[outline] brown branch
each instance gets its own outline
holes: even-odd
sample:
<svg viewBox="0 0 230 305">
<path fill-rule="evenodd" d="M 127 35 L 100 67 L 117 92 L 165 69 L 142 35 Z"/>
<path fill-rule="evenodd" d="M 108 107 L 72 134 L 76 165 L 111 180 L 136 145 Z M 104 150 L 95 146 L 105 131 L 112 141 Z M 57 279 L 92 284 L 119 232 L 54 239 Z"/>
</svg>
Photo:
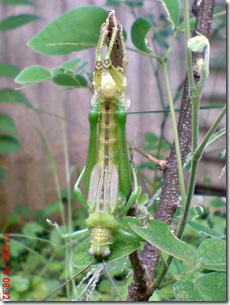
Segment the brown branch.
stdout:
<svg viewBox="0 0 230 305">
<path fill-rule="evenodd" d="M 147 153 L 141 148 L 137 146 L 134 146 L 133 144 L 132 149 L 135 150 L 141 154 L 156 165 L 157 165 L 158 169 L 163 171 L 164 170 L 166 169 L 168 161 L 168 158 L 164 158 L 163 160 L 160 160 L 154 157 Z"/>
<path fill-rule="evenodd" d="M 175 146 L 173 145 L 164 174 L 160 201 L 157 210 L 155 218 L 170 224 L 172 220 L 175 211 L 179 206 L 179 182 Z M 178 131 L 182 162 L 184 164 L 186 157 L 190 150 L 192 129 L 192 107 L 188 89 L 188 80 L 186 76 L 180 114 L 178 124 Z M 203 0 L 199 1 L 195 0 L 192 10 L 196 17 L 196 31 L 208 37 L 210 33 L 213 10 L 215 0 Z M 143 252 L 142 259 L 148 273 L 153 280 L 155 273 L 159 259 L 158 250 L 150 244 L 146 242 Z M 140 292 L 138 289 L 138 283 L 135 283 L 135 279 L 129 287 L 129 292 L 128 301 L 147 301 L 153 292 L 149 290 L 148 285 L 146 285 L 146 290 Z M 195 81 L 199 79 L 195 63 L 197 54 L 193 57 L 194 71 L 194 77 Z"/>
<path fill-rule="evenodd" d="M 126 301 L 131 301 L 135 300 L 136 295 L 139 295 L 140 297 L 139 301 L 145 301 L 146 299 L 146 295 L 150 294 L 149 293 L 147 288 L 151 286 L 151 280 L 144 264 L 141 258 L 138 253 L 138 251 L 135 251 L 129 255 L 129 258 L 132 266 L 133 272 L 133 280 L 130 286 L 129 287 L 129 291 L 128 300 Z"/>
</svg>

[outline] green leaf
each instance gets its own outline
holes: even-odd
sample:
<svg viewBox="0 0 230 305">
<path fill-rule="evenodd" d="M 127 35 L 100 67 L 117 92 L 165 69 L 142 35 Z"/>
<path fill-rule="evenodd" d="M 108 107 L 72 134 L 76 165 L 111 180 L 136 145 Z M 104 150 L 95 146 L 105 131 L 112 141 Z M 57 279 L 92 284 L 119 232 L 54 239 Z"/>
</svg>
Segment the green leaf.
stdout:
<svg viewBox="0 0 230 305">
<path fill-rule="evenodd" d="M 25 249 L 25 248 L 24 244 L 17 241 L 12 238 L 10 241 L 10 253 L 13 257 L 17 258 L 15 257 L 19 258 L 18 257 Z"/>
<path fill-rule="evenodd" d="M 5 172 L 5 168 L 2 166 L 0 166 L 0 182 L 1 182 L 5 181 L 6 177 Z"/>
<path fill-rule="evenodd" d="M 108 261 L 113 261 L 126 256 L 128 255 L 139 248 L 140 244 L 140 239 L 135 238 L 118 232 L 115 237 L 115 241 L 111 247 L 111 254 L 107 257 L 105 259 L 106 263 Z M 72 262 L 73 266 L 77 268 L 81 268 L 87 266 L 91 261 L 92 263 L 93 257 L 89 254 L 90 242 L 90 238 L 87 238 L 87 239 L 77 246 L 73 252 L 72 257 Z M 96 260 L 95 263 L 97 262 Z"/>
<path fill-rule="evenodd" d="M 147 53 L 151 53 L 153 51 L 148 47 L 146 42 L 147 38 L 146 38 L 150 30 L 152 29 L 153 25 L 146 19 L 142 17 L 141 17 L 137 19 L 136 19 L 132 26 L 131 31 L 131 38 L 133 43 L 136 48 L 142 51 Z"/>
<path fill-rule="evenodd" d="M 58 73 L 60 74 L 56 74 L 52 79 L 53 82 L 58 85 L 65 86 L 81 87 L 87 87 L 88 84 L 86 79 L 81 75 L 76 75 L 76 76 L 65 73 Z"/>
<path fill-rule="evenodd" d="M 140 166 L 140 169 L 149 168 L 147 169 L 153 170 L 157 167 L 156 166 L 153 162 L 142 162 Z"/>
<path fill-rule="evenodd" d="M 142 204 L 146 203 L 149 198 L 149 195 L 146 193 L 142 194 L 138 199 L 138 204 Z"/>
<path fill-rule="evenodd" d="M 111 247 L 111 253 L 106 260 L 113 261 L 126 256 L 139 248 L 141 244 L 141 240 L 138 238 L 134 237 L 130 235 L 125 235 L 122 231 L 122 233 L 118 231 L 115 236 L 115 240 L 112 246 Z"/>
<path fill-rule="evenodd" d="M 59 231 L 58 233 L 58 230 L 54 229 L 53 229 L 50 234 L 50 235 L 49 239 L 52 244 L 53 247 L 59 248 L 62 243 L 63 245 L 63 239 Z M 66 232 L 63 232 L 62 227 L 59 227 L 59 228 L 63 234 L 64 233 Z M 50 226 L 49 225 L 48 230 L 50 230 Z"/>
<path fill-rule="evenodd" d="M 210 206 L 217 208 L 223 207 L 226 206 L 226 202 L 220 198 L 216 198 L 210 201 Z"/>
<path fill-rule="evenodd" d="M 191 31 L 195 30 L 196 19 L 197 18 L 193 17 L 189 20 L 190 24 L 190 29 Z M 178 26 L 177 30 L 180 32 L 183 32 L 184 30 L 184 22 L 183 22 Z"/>
<path fill-rule="evenodd" d="M 51 70 L 53 71 L 51 71 L 53 76 L 55 76 L 57 74 L 65 73 L 65 72 L 64 68 L 58 67 L 55 68 Z"/>
<path fill-rule="evenodd" d="M 23 226 L 22 231 L 23 234 L 32 236 L 36 236 L 36 233 L 40 233 L 44 231 L 43 227 L 40 225 L 34 222 L 30 222 L 28 223 L 27 223 Z"/>
<path fill-rule="evenodd" d="M 225 273 L 214 272 L 205 275 L 199 278 L 195 281 L 188 280 L 184 280 L 176 282 L 173 286 L 173 291 L 175 296 L 178 301 L 226 301 L 226 277 Z"/>
<path fill-rule="evenodd" d="M 0 134 L 4 134 L 12 137 L 16 139 L 18 139 L 17 131 L 15 127 L 14 121 L 8 115 L 0 113 Z"/>
<path fill-rule="evenodd" d="M 205 148 L 212 144 L 216 141 L 221 137 L 225 135 L 226 133 L 226 128 L 221 128 L 219 131 L 213 134 L 212 135 L 205 147 Z M 206 41 L 208 41 L 207 39 Z"/>
<path fill-rule="evenodd" d="M 29 282 L 28 278 L 22 276 L 16 275 L 17 276 L 12 276 L 11 278 L 11 282 L 13 287 L 16 291 L 21 292 L 26 291 L 29 287 Z"/>
<path fill-rule="evenodd" d="M 84 6 L 68 11 L 53 21 L 42 30 L 36 35 L 28 42 L 28 46 L 35 51 L 42 54 L 47 55 L 63 55 L 78 51 L 87 49 L 96 46 L 99 38 L 100 32 L 100 28 L 106 19 L 107 15 L 106 11 L 100 7 L 94 6 Z"/>
<path fill-rule="evenodd" d="M 13 15 L 6 18 L 2 21 L 0 23 L 0 31 L 6 30 L 10 30 L 24 25 L 31 22 L 42 18 L 38 17 L 40 16 L 29 14 L 22 14 L 18 15 Z"/>
<path fill-rule="evenodd" d="M 121 225 L 120 229 L 123 230 L 123 234 L 130 234 L 140 241 L 143 241 L 143 239 L 131 229 L 130 223 L 135 224 L 138 226 L 140 226 L 141 225 L 139 221 L 135 218 L 130 216 L 125 216 L 121 218 L 120 225 Z"/>
<path fill-rule="evenodd" d="M 75 69 L 75 72 L 78 72 L 80 74 L 84 73 L 84 69 L 82 68 L 84 68 L 88 65 L 88 61 L 85 62 L 81 65 Z"/>
<path fill-rule="evenodd" d="M 125 0 L 107 0 L 106 3 L 106 5 L 111 6 L 111 5 L 115 6 L 119 6 L 121 4 L 125 2 Z"/>
<path fill-rule="evenodd" d="M 161 0 L 162 3 L 165 8 L 168 15 L 169 19 L 172 24 L 173 28 L 177 26 L 179 21 L 180 9 L 180 0 Z"/>
<path fill-rule="evenodd" d="M 125 4 L 131 7 L 139 7 L 143 5 L 144 4 L 143 0 L 138 0 L 140 1 L 136 0 L 137 1 L 129 0 L 125 0 Z"/>
<path fill-rule="evenodd" d="M 157 33 L 156 31 L 154 34 L 154 39 L 161 48 L 168 49 L 169 46 L 167 42 L 166 43 L 165 35 L 162 35 L 162 32 Z"/>
<path fill-rule="evenodd" d="M 138 0 L 140 1 L 136 0 L 107 0 L 106 2 L 106 6 L 118 6 L 122 4 L 125 4 L 131 7 L 138 7 L 143 5 L 143 0 Z"/>
<path fill-rule="evenodd" d="M 180 281 L 177 281 L 173 286 L 173 291 L 177 301 L 205 301 L 204 297 L 202 295 L 199 290 L 193 282 L 194 281 L 188 280 L 184 280 Z"/>
<path fill-rule="evenodd" d="M 145 139 L 152 144 L 153 143 L 157 143 L 158 141 L 158 136 L 150 132 L 146 132 L 145 135 Z"/>
<path fill-rule="evenodd" d="M 199 217 L 203 214 L 203 207 L 201 206 L 193 206 L 190 210 L 189 214 L 189 218 L 193 220 Z"/>
<path fill-rule="evenodd" d="M 0 103 L 19 103 L 23 104 L 29 108 L 33 108 L 30 102 L 23 93 L 14 90 L 9 88 L 5 88 L 5 89 L 0 90 Z"/>
<path fill-rule="evenodd" d="M 210 236 L 220 238 L 224 237 L 223 236 L 223 235 L 216 231 L 208 227 L 202 225 L 198 223 L 191 220 L 189 220 L 188 223 L 190 227 L 199 233 L 203 233 Z"/>
<path fill-rule="evenodd" d="M 29 217 L 31 215 L 30 211 L 27 206 L 19 206 L 19 205 L 15 207 L 14 210 L 15 213 L 23 215 L 25 217 Z"/>
<path fill-rule="evenodd" d="M 0 62 L 0 77 L 2 77 L 15 78 L 18 74 L 20 71 L 16 65 L 15 67 L 15 65 L 2 62 L 1 64 Z"/>
<path fill-rule="evenodd" d="M 1 135 L 3 136 L 0 136 L 0 154 L 4 154 L 17 153 L 20 147 L 20 144 L 17 139 L 14 138 L 10 136 Z"/>
<path fill-rule="evenodd" d="M 90 243 L 90 238 L 87 238 L 75 248 L 72 254 L 72 263 L 73 267 L 80 268 L 87 266 L 88 264 L 92 262 L 93 258 L 88 252 L 91 244 Z"/>
<path fill-rule="evenodd" d="M 196 283 L 205 300 L 210 301 L 226 301 L 226 273 L 222 272 L 214 272 L 207 274 L 199 278 L 198 278 Z"/>
<path fill-rule="evenodd" d="M 33 275 L 32 278 L 30 286 L 30 296 L 27 296 L 26 301 L 31 301 L 31 296 L 33 300 L 38 301 L 39 301 L 47 295 L 46 284 L 46 279 L 43 278 L 45 277 L 41 277 Z"/>
<path fill-rule="evenodd" d="M 215 238 L 210 238 L 203 241 L 198 250 L 199 260 L 202 265 L 202 267 L 210 270 L 225 271 L 226 269 L 226 241 L 221 239 Z"/>
<path fill-rule="evenodd" d="M 81 59 L 82 58 L 76 58 L 69 60 L 63 63 L 61 67 L 68 70 L 71 69 L 72 69 L 80 63 Z"/>
<path fill-rule="evenodd" d="M 154 246 L 163 251 L 175 257 L 184 261 L 188 261 L 197 262 L 197 254 L 195 249 L 188 244 L 180 240 L 173 234 L 170 226 L 163 222 L 156 220 L 150 220 L 148 224 L 148 228 L 141 228 L 134 224 L 130 224 L 131 228 L 139 235 Z"/>
<path fill-rule="evenodd" d="M 13 213 L 9 215 L 7 221 L 8 219 L 9 223 L 13 224 L 18 223 L 20 223 L 21 220 L 18 214 L 14 213 Z"/>
<path fill-rule="evenodd" d="M 59 200 L 58 202 L 54 202 L 50 204 L 47 204 L 43 209 L 44 214 L 47 216 L 54 213 L 58 212 L 63 211 L 64 208 L 62 204 L 61 206 Z"/>
<path fill-rule="evenodd" d="M 1 0 L 0 2 L 1 2 L 6 5 L 29 5 L 34 6 L 36 5 L 31 2 L 32 1 L 26 0 Z"/>
<path fill-rule="evenodd" d="M 75 192 L 67 189 L 62 189 L 60 193 L 62 201 L 66 201 L 65 200 L 67 201 L 69 198 L 72 202 L 72 200 L 76 200 L 76 196 Z"/>
<path fill-rule="evenodd" d="M 35 83 L 33 82 L 38 83 L 44 81 L 48 79 L 51 79 L 52 75 L 50 71 L 44 67 L 39 65 L 34 65 L 36 66 L 32 66 L 28 67 L 22 71 L 20 73 L 16 78 L 15 81 L 16 82 L 20 84 Z"/>
</svg>

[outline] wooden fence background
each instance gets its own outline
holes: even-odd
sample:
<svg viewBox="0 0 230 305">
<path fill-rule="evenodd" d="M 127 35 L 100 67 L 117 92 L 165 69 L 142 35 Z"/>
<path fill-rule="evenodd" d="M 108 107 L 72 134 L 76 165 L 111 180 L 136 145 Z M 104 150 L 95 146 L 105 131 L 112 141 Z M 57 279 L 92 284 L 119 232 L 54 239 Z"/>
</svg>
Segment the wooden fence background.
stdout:
<svg viewBox="0 0 230 305">
<path fill-rule="evenodd" d="M 6 168 L 6 181 L 0 183 L 0 193 L 1 225 L 6 221 L 6 217 L 12 212 L 15 206 L 28 206 L 32 213 L 57 199 L 57 193 L 54 179 L 43 143 L 37 130 L 42 130 L 47 138 L 56 162 L 59 181 L 62 189 L 67 187 L 67 169 L 73 166 L 80 170 L 85 165 L 88 140 L 88 111 L 90 107 L 90 94 L 84 89 L 79 89 L 68 91 L 48 82 L 27 89 L 23 91 L 36 109 L 36 113 L 21 105 L 5 104 L 0 104 L 0 111 L 11 116 L 15 122 L 21 144 L 20 150 L 17 154 L 0 157 L 0 163 Z M 16 29 L 0 32 L 0 62 L 6 62 L 17 65 L 21 69 L 31 65 L 40 64 L 50 68 L 57 66 L 67 59 L 79 57 L 89 61 L 89 70 L 94 71 L 94 49 L 89 50 L 63 57 L 46 57 L 33 52 L 26 44 L 40 29 L 67 10 L 84 5 L 104 5 L 106 0 L 81 0 L 75 1 L 57 0 L 55 1 L 36 1 L 37 6 L 17 6 L 0 4 L 0 21 L 13 14 L 27 13 L 36 14 L 44 18 Z M 156 79 L 153 72 L 153 66 L 149 59 L 134 52 L 128 51 L 129 64 L 127 74 L 129 95 L 131 99 L 130 111 L 160 110 L 162 107 Z M 224 103 L 226 98 L 226 54 L 225 29 L 222 29 L 218 35 L 219 39 L 211 41 L 211 56 L 210 75 L 204 91 L 202 105 Z M 225 147 L 225 139 L 221 138 L 213 148 L 207 150 L 199 170 L 197 185 L 203 186 L 209 183 L 210 189 L 215 188 L 223 193 L 225 189 L 225 174 L 219 179 L 224 163 L 218 157 L 219 151 Z M 144 134 L 149 131 L 160 135 L 163 115 L 159 114 L 146 114 L 128 115 L 127 134 L 130 142 L 140 146 L 144 144 Z M 174 56 L 170 59 L 169 66 L 171 87 L 174 95 L 185 77 L 185 64 L 183 34 L 176 42 L 173 51 Z M 160 2 L 154 1 L 145 1 L 144 5 L 134 10 L 136 17 L 164 12 Z M 127 30 L 128 34 L 135 18 L 132 10 L 124 7 L 113 7 L 119 20 Z M 208 130 L 220 111 L 216 110 L 202 110 L 200 116 L 201 136 Z M 173 138 L 171 120 L 169 115 L 166 124 L 166 132 L 165 137 L 172 142 Z M 7 87 L 14 88 L 18 86 L 12 80 L 1 78 L 0 89 Z M 159 79 L 163 90 L 162 95 L 165 104 L 167 104 L 167 96 L 161 70 L 159 70 Z M 139 163 L 145 159 L 135 154 L 135 162 Z M 77 176 L 75 172 L 70 182 L 72 187 Z M 129 37 L 126 45 L 133 47 Z M 175 107 L 180 108 L 180 97 Z M 213 29 L 219 28 L 214 20 Z M 225 127 L 225 120 L 220 124 Z M 148 172 L 150 180 L 152 172 Z M 216 1 L 220 4 L 224 1 Z"/>
</svg>

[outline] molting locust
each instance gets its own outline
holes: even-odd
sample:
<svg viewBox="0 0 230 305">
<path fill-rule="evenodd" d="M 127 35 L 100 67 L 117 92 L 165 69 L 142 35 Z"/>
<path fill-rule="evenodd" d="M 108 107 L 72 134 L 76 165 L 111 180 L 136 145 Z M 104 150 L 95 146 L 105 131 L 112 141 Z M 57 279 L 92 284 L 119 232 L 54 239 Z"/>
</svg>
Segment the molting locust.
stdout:
<svg viewBox="0 0 230 305">
<path fill-rule="evenodd" d="M 127 91 L 127 81 L 125 76 L 125 72 L 127 64 L 127 57 L 122 28 L 121 24 L 117 21 L 114 11 L 109 11 L 105 23 L 101 26 L 100 35 L 96 51 L 95 70 L 93 77 L 93 86 L 94 90 L 92 100 L 92 107 L 89 113 L 89 117 L 90 131 L 87 160 L 86 165 L 79 177 L 75 185 L 75 192 L 79 200 L 89 211 L 89 216 L 86 220 L 87 229 L 69 234 L 61 235 L 67 239 L 79 236 L 83 233 L 90 233 L 90 245 L 88 249 L 90 256 L 95 258 L 95 261 L 104 261 L 105 258 L 109 260 L 112 254 L 114 243 L 119 243 L 119 238 L 123 235 L 131 239 L 130 245 L 122 255 L 123 256 L 127 255 L 135 250 L 140 245 L 140 238 L 127 231 L 122 229 L 120 222 L 124 217 L 133 204 L 138 198 L 141 192 L 141 188 L 137 185 L 137 178 L 133 164 L 129 161 L 126 143 L 126 122 L 127 110 L 130 105 L 130 100 Z M 73 251 L 75 252 L 72 264 L 77 265 L 76 261 L 80 261 L 81 246 Z M 84 177 L 87 199 L 85 199 L 79 186 Z M 49 223 L 59 230 L 58 225 L 48 220 Z M 105 52 L 104 48 L 105 41 L 108 47 Z"/>
</svg>

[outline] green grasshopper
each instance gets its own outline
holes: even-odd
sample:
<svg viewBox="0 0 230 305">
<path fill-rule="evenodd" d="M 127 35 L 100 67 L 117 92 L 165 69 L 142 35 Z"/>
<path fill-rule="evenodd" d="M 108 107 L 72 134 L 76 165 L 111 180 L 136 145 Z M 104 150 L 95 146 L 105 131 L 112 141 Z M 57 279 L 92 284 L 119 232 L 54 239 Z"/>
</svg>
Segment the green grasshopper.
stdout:
<svg viewBox="0 0 230 305">
<path fill-rule="evenodd" d="M 122 30 L 115 17 L 114 11 L 110 11 L 107 19 L 101 28 L 101 33 L 96 52 L 96 58 L 95 71 L 93 77 L 94 93 L 92 99 L 92 108 L 89 113 L 90 132 L 88 156 L 86 166 L 75 185 L 75 192 L 82 204 L 89 207 L 89 217 L 85 222 L 91 233 L 91 246 L 89 250 L 90 254 L 96 257 L 107 257 L 110 253 L 110 246 L 113 242 L 113 235 L 119 228 L 119 219 L 126 214 L 137 198 L 139 194 L 139 189 L 134 168 L 130 164 L 128 157 L 126 145 L 126 111 L 131 103 L 127 93 L 127 81 L 124 75 L 127 61 L 127 57 Z M 110 57 L 117 35 L 119 35 L 123 50 L 123 67 L 114 67 Z M 108 34 L 109 23 L 111 19 L 114 26 L 108 48 L 104 60 L 102 60 L 102 55 L 104 42 Z M 79 185 L 84 174 L 85 176 L 85 185 L 88 196 L 87 203 L 82 195 Z M 133 178 L 133 190 L 130 195 L 131 185 L 131 174 Z"/>
<path fill-rule="evenodd" d="M 138 198 L 141 192 L 141 188 L 137 185 L 137 178 L 133 164 L 129 161 L 126 143 L 126 122 L 127 110 L 130 104 L 130 100 L 127 91 L 127 81 L 125 77 L 125 73 L 127 62 L 127 57 L 122 28 L 116 19 L 114 11 L 109 11 L 108 16 L 105 22 L 101 27 L 100 35 L 96 51 L 95 70 L 93 77 L 93 81 L 94 91 L 92 99 L 92 107 L 89 114 L 90 133 L 86 166 L 81 173 L 74 187 L 76 195 L 83 206 L 89 210 L 89 216 L 86 220 L 86 229 L 69 234 L 61 235 L 67 239 L 77 237 L 88 232 L 90 233 L 90 241 L 89 254 L 99 261 L 110 255 L 112 246 L 117 233 L 130 235 L 123 231 L 121 227 L 120 221 Z M 119 42 L 121 65 L 116 67 L 112 63 L 111 57 L 114 53 L 115 43 L 117 48 L 117 42 Z M 87 201 L 84 197 L 79 186 L 84 176 L 85 180 L 85 188 L 87 196 Z M 104 44 L 107 39 L 108 47 L 103 61 L 103 54 Z M 48 220 L 49 223 L 59 230 L 58 225 Z M 84 251 L 79 248 L 75 250 L 79 256 L 79 251 Z M 135 250 L 128 250 L 126 255 Z"/>
<path fill-rule="evenodd" d="M 91 246 L 88 253 L 97 258 L 109 256 L 110 252 L 110 247 L 113 243 L 113 236 L 120 227 L 119 221 L 127 212 L 140 195 L 140 188 L 137 184 L 137 179 L 134 167 L 129 161 L 126 144 L 126 122 L 127 110 L 130 104 L 130 100 L 126 89 L 127 81 L 124 75 L 127 63 L 127 56 L 124 41 L 122 26 L 117 22 L 114 11 L 109 11 L 107 19 L 101 28 L 101 32 L 96 51 L 96 57 L 95 70 L 93 77 L 94 93 L 92 99 L 92 107 L 89 113 L 90 132 L 88 149 L 87 162 L 74 187 L 77 197 L 84 207 L 89 209 L 89 216 L 86 220 L 86 226 L 90 232 Z M 111 60 L 111 55 L 117 36 L 118 34 L 122 49 L 122 67 L 114 67 Z M 108 49 L 103 60 L 102 59 L 104 43 L 108 38 L 110 22 L 112 22 L 113 26 L 110 40 L 108 45 Z M 79 186 L 85 175 L 85 186 L 87 197 L 87 201 L 84 197 Z M 62 236 L 68 239 L 80 235 L 82 231 L 71 233 Z M 133 189 L 131 192 L 131 180 L 133 180 Z"/>
</svg>

